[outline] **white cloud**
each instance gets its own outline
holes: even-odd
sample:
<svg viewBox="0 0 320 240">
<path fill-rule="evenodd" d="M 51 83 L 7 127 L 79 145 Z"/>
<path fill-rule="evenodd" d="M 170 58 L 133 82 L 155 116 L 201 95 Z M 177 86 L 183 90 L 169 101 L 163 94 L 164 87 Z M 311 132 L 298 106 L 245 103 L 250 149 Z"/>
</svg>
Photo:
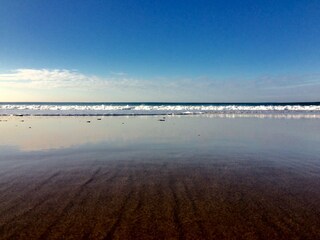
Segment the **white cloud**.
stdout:
<svg viewBox="0 0 320 240">
<path fill-rule="evenodd" d="M 125 76 L 128 74 L 124 72 L 117 72 L 111 71 L 110 73 L 113 75 L 121 76 Z"/>
<path fill-rule="evenodd" d="M 192 78 L 159 78 L 147 80 L 133 78 L 125 73 L 118 73 L 112 72 L 107 76 L 86 75 L 76 70 L 58 69 L 17 69 L 4 73 L 0 73 L 0 100 L 4 101 L 7 99 L 20 99 L 27 94 L 23 99 L 60 100 L 76 100 L 78 99 L 92 101 L 97 100 L 102 101 L 106 100 L 115 101 L 290 101 L 319 100 L 320 82 L 320 74 L 271 76 L 262 76 L 249 79 L 242 78 L 216 79 L 206 77 Z"/>
<path fill-rule="evenodd" d="M 157 101 L 179 101 L 179 99 L 188 99 L 188 96 L 193 97 L 190 93 L 192 83 L 182 80 L 162 79 L 161 81 L 157 80 L 146 80 L 133 78 L 123 73 L 111 73 L 107 76 L 86 75 L 76 70 L 56 69 L 17 69 L 4 73 L 0 73 L 0 101 L 32 101 L 38 101 L 66 101 Z"/>
<path fill-rule="evenodd" d="M 134 79 L 129 78 L 122 74 L 112 74 L 112 76 L 106 77 L 100 77 L 92 75 L 86 75 L 79 72 L 75 70 L 57 69 L 17 69 L 11 71 L 8 73 L 0 74 L 0 86 L 5 87 L 19 88 L 42 89 L 67 88 L 80 89 L 99 89 L 103 88 L 124 87 L 139 87 L 144 86 L 145 82 Z"/>
<path fill-rule="evenodd" d="M 0 82 L 1 86 L 11 87 L 16 88 L 45 88 L 43 89 L 57 88 L 61 87 L 61 88 L 73 86 L 80 86 L 84 84 L 94 80 L 96 77 L 88 77 L 75 71 L 54 69 L 55 70 L 41 69 L 18 69 L 4 74 L 0 74 Z"/>
</svg>

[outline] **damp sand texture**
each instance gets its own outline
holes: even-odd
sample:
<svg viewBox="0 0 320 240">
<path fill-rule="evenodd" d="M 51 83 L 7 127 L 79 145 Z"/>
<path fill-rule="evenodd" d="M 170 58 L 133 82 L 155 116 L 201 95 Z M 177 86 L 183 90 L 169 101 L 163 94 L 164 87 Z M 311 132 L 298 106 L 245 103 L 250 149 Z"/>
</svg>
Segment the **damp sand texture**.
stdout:
<svg viewBox="0 0 320 240">
<path fill-rule="evenodd" d="M 200 144 L 198 138 L 206 137 L 206 131 L 181 130 L 194 121 L 200 126 L 213 123 L 218 124 L 220 120 L 196 118 L 169 119 L 164 123 L 159 122 L 157 118 L 139 119 L 115 119 L 113 123 L 109 121 L 107 125 L 118 124 L 120 129 L 113 136 L 119 136 L 125 127 L 127 133 L 134 126 L 132 137 L 137 136 L 134 131 L 139 131 L 132 121 L 147 121 L 153 129 L 158 126 L 162 129 L 180 125 L 180 138 L 192 134 L 192 144 L 184 142 L 170 147 L 161 143 L 163 138 L 155 137 L 158 141 L 151 150 L 135 151 L 139 146 L 128 143 L 113 141 L 111 152 L 110 142 L 101 145 L 90 144 L 85 147 L 82 142 L 81 147 L 40 151 L 15 150 L 7 147 L 1 152 L 0 187 L 0 239 L 318 239 L 320 235 L 320 187 L 319 160 L 317 153 L 304 146 L 305 155 L 298 155 L 298 149 L 286 152 L 269 151 L 270 146 L 261 148 L 272 134 L 266 135 L 261 140 L 258 136 L 242 135 L 242 139 L 252 146 L 251 136 L 262 143 L 252 149 L 235 142 L 241 147 L 231 150 L 218 148 L 205 151 L 209 146 Z M 87 119 L 76 119 L 63 120 L 87 129 L 90 133 L 96 122 L 91 118 L 91 125 L 86 123 Z M 46 126 L 52 121 L 58 121 L 61 126 L 60 119 L 26 119 L 27 124 L 32 125 L 31 131 L 38 131 L 36 121 L 44 121 Z M 242 125 L 243 132 L 246 125 L 253 127 L 252 122 L 258 121 L 256 127 L 261 124 L 261 120 L 252 119 L 234 123 L 238 120 L 225 120 L 231 124 Z M 275 133 L 284 126 L 277 121 L 267 130 Z M 309 135 L 308 140 L 302 139 L 312 148 L 312 142 L 318 143 L 314 135 Z M 135 138 L 133 142 L 142 141 L 141 148 L 147 144 L 141 140 L 149 136 L 144 133 L 140 139 Z M 171 134 L 164 131 L 162 136 L 169 142 Z M 228 136 L 225 131 L 222 137 L 220 133 L 219 143 Z M 4 124 L 16 124 L 12 118 Z M 89 137 L 86 131 L 82 138 Z M 108 120 L 102 119 L 101 125 Z M 41 129 L 40 134 L 48 130 Z M 143 123 L 144 128 L 150 126 Z"/>
</svg>

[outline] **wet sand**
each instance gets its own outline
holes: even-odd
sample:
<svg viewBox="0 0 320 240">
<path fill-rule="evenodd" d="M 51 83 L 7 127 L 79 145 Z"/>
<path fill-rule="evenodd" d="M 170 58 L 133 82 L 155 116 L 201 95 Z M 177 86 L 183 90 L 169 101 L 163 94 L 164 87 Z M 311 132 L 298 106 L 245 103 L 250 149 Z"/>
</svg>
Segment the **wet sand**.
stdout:
<svg viewBox="0 0 320 240">
<path fill-rule="evenodd" d="M 7 172 L 2 171 L 0 190 L 0 239 L 317 239 L 320 235 L 320 177 L 306 178 L 291 170 L 278 169 L 271 166 L 255 167 L 254 162 L 243 164 L 232 163 L 228 164 L 217 163 L 213 164 L 169 163 L 105 162 L 99 161 L 80 167 L 72 166 L 50 170 L 43 167 L 41 171 L 33 172 L 32 167 L 17 178 L 17 173 L 26 166 L 17 166 Z"/>
<path fill-rule="evenodd" d="M 121 155 L 122 147 L 117 155 L 112 155 L 105 147 L 99 150 L 89 147 L 90 151 L 80 151 L 83 147 L 72 149 L 25 152 L 21 151 L 2 153 L 0 159 L 0 239 L 320 239 L 320 177 L 319 158 L 311 152 L 297 157 L 297 152 L 293 151 L 291 157 L 276 153 L 270 155 L 261 150 L 252 154 L 237 150 L 238 154 L 205 153 L 196 145 L 185 151 L 181 155 L 173 154 L 165 147 L 165 154 L 158 154 L 153 150 L 136 154 L 128 153 Z M 164 124 L 153 120 L 152 124 Z M 37 126 L 32 125 L 34 132 Z"/>
</svg>

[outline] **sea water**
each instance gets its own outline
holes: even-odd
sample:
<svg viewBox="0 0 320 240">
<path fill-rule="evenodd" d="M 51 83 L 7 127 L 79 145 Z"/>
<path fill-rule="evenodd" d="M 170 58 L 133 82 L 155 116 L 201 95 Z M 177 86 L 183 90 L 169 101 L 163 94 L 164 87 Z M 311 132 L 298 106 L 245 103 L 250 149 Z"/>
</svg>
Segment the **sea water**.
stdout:
<svg viewBox="0 0 320 240">
<path fill-rule="evenodd" d="M 124 102 L 78 103 L 74 103 L 62 102 L 58 103 L 34 102 L 22 102 L 18 103 L 0 103 L 0 115 L 23 115 L 46 116 L 88 116 L 137 115 L 185 115 L 208 114 L 320 114 L 320 102 L 292 103 L 186 103 L 178 102 L 174 103 L 154 102 L 150 103 L 146 102 Z"/>
</svg>

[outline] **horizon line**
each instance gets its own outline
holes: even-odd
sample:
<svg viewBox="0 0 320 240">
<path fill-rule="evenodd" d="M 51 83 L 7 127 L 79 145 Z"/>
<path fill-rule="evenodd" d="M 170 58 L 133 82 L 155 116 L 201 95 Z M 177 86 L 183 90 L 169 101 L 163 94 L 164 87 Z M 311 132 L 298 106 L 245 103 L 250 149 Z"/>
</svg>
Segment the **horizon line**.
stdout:
<svg viewBox="0 0 320 240">
<path fill-rule="evenodd" d="M 199 101 L 167 101 L 0 101 L 0 104 L 4 104 L 9 103 L 7 104 L 18 103 L 25 103 L 29 104 L 34 103 L 41 103 L 54 104 L 54 103 L 58 104 L 62 103 L 75 104 L 84 104 L 88 103 L 93 104 L 103 104 L 108 103 L 110 104 L 119 103 L 123 104 L 128 103 L 139 104 L 137 103 L 146 104 L 155 104 L 159 103 L 170 104 L 178 104 L 176 103 L 185 104 L 254 104 L 306 104 L 311 103 L 316 104 L 320 104 L 320 101 L 287 101 L 289 102 L 283 101 L 274 101 L 276 102 L 268 101 L 261 101 L 253 102 L 255 101 L 242 102 L 238 102 L 232 101 L 228 102 L 209 102 L 203 101 L 205 102 Z"/>
</svg>

